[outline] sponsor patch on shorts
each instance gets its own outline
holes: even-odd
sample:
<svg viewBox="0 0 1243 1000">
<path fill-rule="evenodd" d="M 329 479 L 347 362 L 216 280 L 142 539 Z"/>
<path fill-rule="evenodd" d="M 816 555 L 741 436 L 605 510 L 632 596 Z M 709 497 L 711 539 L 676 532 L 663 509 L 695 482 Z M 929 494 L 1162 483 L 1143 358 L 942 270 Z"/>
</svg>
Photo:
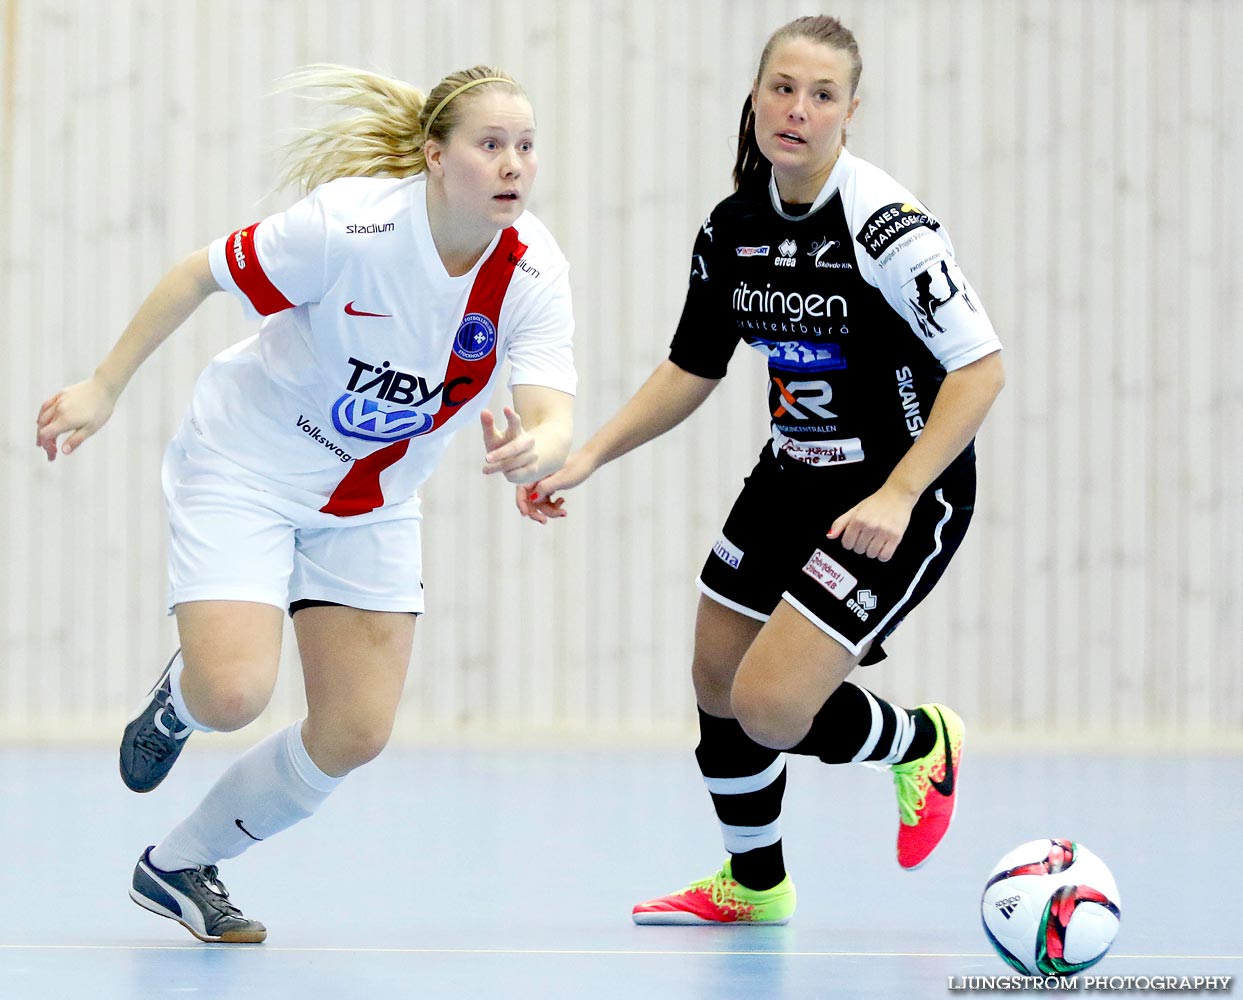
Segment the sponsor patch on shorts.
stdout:
<svg viewBox="0 0 1243 1000">
<path fill-rule="evenodd" d="M 817 549 L 803 568 L 803 572 L 814 580 L 835 597 L 841 600 L 855 588 L 857 581 L 843 566 L 821 551 Z"/>
<path fill-rule="evenodd" d="M 743 552 L 722 535 L 713 546 L 713 553 L 733 569 L 738 569 L 743 557 Z"/>
</svg>

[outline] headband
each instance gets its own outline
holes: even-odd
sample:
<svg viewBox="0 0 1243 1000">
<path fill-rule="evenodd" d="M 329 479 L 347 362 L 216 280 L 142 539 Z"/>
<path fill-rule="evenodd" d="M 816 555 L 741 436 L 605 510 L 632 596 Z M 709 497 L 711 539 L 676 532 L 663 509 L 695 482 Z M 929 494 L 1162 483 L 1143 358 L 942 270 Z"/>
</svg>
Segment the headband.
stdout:
<svg viewBox="0 0 1243 1000">
<path fill-rule="evenodd" d="M 424 135 L 430 135 L 432 125 L 439 114 L 452 99 L 473 87 L 490 82 L 501 82 L 514 85 L 514 81 L 501 77 L 490 76 L 469 81 L 453 90 L 439 102 L 429 117 L 424 130 Z"/>
</svg>

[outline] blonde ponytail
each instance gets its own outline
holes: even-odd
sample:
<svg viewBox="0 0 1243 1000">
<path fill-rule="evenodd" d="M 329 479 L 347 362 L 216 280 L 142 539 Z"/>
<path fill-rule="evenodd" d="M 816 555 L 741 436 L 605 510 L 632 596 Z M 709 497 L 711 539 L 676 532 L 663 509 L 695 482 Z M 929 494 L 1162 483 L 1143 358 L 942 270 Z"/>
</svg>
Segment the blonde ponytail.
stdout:
<svg viewBox="0 0 1243 1000">
<path fill-rule="evenodd" d="M 327 181 L 346 176 L 411 176 L 425 171 L 424 145 L 428 137 L 443 143 L 461 118 L 456 109 L 459 94 L 477 93 L 482 85 L 504 85 L 517 95 L 526 96 L 511 76 L 492 67 L 478 66 L 448 75 L 427 95 L 405 82 L 363 70 L 332 64 L 317 64 L 304 67 L 287 76 L 281 89 L 325 105 L 346 109 L 352 113 L 322 125 L 306 128 L 284 147 L 280 173 L 282 181 L 308 191 Z"/>
</svg>

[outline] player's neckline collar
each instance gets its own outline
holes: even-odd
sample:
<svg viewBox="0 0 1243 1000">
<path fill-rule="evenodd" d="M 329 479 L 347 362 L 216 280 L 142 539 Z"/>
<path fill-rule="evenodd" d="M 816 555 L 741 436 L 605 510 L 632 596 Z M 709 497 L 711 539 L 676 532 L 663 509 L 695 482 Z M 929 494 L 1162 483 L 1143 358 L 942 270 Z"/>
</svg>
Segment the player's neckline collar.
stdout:
<svg viewBox="0 0 1243 1000">
<path fill-rule="evenodd" d="M 784 210 L 776 182 L 775 176 L 770 176 L 769 187 L 769 197 L 773 210 L 782 218 L 791 221 L 802 221 L 814 215 L 837 191 L 840 185 L 840 179 L 845 170 L 844 165 L 851 155 L 843 145 L 831 172 L 809 208 L 803 214 L 790 214 Z"/>
</svg>

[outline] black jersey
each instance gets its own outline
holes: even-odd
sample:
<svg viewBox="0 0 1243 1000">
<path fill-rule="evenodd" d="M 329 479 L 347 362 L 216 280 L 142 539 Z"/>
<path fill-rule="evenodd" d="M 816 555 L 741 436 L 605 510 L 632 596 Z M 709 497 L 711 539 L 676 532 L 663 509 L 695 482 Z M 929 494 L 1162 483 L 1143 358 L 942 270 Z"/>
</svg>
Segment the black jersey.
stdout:
<svg viewBox="0 0 1243 1000">
<path fill-rule="evenodd" d="M 888 174 L 843 150 L 830 176 L 806 215 L 793 216 L 783 209 L 774 182 L 765 191 L 737 193 L 721 202 L 704 223 L 695 243 L 687 301 L 671 346 L 670 359 L 682 369 L 707 378 L 722 378 L 740 339 L 767 356 L 770 382 L 769 397 L 773 450 L 815 467 L 852 466 L 879 486 L 920 433 L 945 374 L 1001 348 L 980 301 L 958 268 L 946 229 Z M 949 472 L 974 459 L 969 447 Z"/>
</svg>

